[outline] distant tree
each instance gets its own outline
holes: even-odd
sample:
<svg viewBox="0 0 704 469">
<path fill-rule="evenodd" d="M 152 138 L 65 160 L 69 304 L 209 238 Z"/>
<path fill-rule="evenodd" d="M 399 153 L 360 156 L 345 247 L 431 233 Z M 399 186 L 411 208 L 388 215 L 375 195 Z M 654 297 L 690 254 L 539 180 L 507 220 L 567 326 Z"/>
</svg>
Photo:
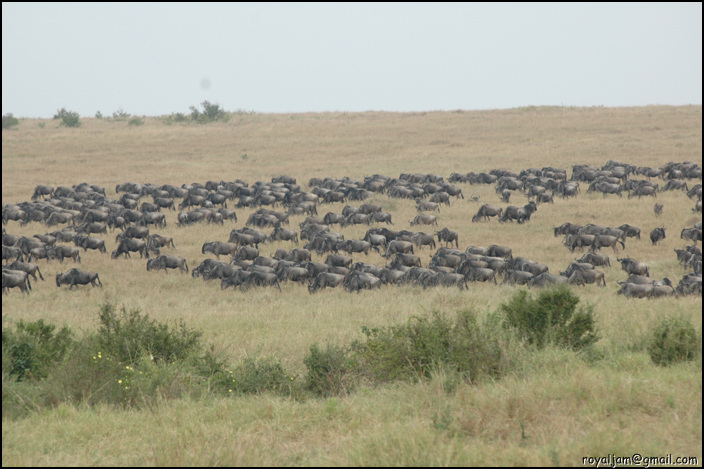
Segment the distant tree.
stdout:
<svg viewBox="0 0 704 469">
<path fill-rule="evenodd" d="M 66 110 L 65 107 L 57 111 L 57 112 L 53 117 L 53 119 L 59 119 L 62 121 L 60 126 L 71 127 L 80 127 L 82 123 L 81 123 L 79 119 L 80 115 L 76 112 Z"/>
<path fill-rule="evenodd" d="M 10 129 L 10 128 L 19 124 L 19 120 L 18 119 L 14 117 L 12 113 L 9 113 L 2 116 L 2 128 L 3 130 Z"/>
<path fill-rule="evenodd" d="M 211 103 L 207 100 L 200 103 L 204 111 L 200 111 L 194 106 L 190 106 L 192 121 L 198 123 L 209 123 L 217 121 L 221 121 L 226 122 L 230 118 L 229 114 L 216 103 Z"/>
</svg>

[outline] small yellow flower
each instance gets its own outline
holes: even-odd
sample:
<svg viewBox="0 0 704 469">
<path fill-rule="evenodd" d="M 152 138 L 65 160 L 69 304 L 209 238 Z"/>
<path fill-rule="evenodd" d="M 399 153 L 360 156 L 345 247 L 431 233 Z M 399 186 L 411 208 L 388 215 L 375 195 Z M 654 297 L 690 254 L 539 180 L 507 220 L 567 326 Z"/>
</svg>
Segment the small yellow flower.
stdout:
<svg viewBox="0 0 704 469">
<path fill-rule="evenodd" d="M 125 386 L 125 390 L 128 390 L 129 388 L 129 386 Z"/>
<path fill-rule="evenodd" d="M 122 384 L 122 380 L 120 380 L 122 379 L 118 380 L 118 384 Z"/>
<path fill-rule="evenodd" d="M 229 393 L 232 393 L 232 389 L 229 389 Z"/>
<path fill-rule="evenodd" d="M 129 370 L 130 370 L 130 366 L 126 366 L 126 369 Z"/>
</svg>

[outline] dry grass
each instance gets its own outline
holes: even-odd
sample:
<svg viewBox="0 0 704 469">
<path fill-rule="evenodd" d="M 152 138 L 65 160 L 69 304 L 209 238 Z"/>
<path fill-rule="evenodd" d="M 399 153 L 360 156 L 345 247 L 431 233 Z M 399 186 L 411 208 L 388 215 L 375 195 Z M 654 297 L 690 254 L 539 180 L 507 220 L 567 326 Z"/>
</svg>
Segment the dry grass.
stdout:
<svg viewBox="0 0 704 469">
<path fill-rule="evenodd" d="M 616 295 L 616 281 L 626 278 L 611 252 L 612 268 L 606 268 L 607 288 L 590 286 L 577 290 L 583 302 L 594 305 L 607 359 L 592 367 L 568 355 L 540 355 L 517 376 L 481 386 L 459 386 L 455 394 L 444 393 L 442 376 L 429 383 L 360 391 L 346 399 L 297 403 L 266 396 L 199 402 L 165 402 L 153 411 L 127 412 L 63 407 L 16 422 L 3 422 L 3 464 L 14 465 L 236 465 L 466 465 L 581 464 L 581 456 L 600 456 L 613 452 L 694 455 L 701 457 L 701 362 L 668 369 L 656 368 L 639 349 L 650 324 L 661 315 L 681 314 L 701 330 L 701 297 L 632 301 Z M 176 184 L 222 180 L 268 181 L 282 174 L 293 175 L 304 188 L 311 177 L 350 177 L 358 179 L 377 173 L 394 177 L 407 172 L 434 173 L 447 178 L 451 173 L 550 166 L 568 169 L 580 163 L 602 166 L 609 158 L 637 165 L 659 166 L 670 161 L 701 161 L 701 106 L 626 108 L 523 108 L 504 111 L 411 113 L 237 114 L 227 123 L 202 126 L 167 126 L 149 117 L 141 127 L 87 118 L 80 129 L 58 128 L 57 121 L 22 120 L 17 129 L 2 132 L 2 204 L 29 200 L 36 184 L 69 185 L 85 182 L 101 185 L 114 197 L 115 185 L 126 181 Z M 88 251 L 81 267 L 99 272 L 105 288 L 57 289 L 52 278 L 73 265 L 39 262 L 47 282 L 36 282 L 29 298 L 14 291 L 2 298 L 3 321 L 44 319 L 84 330 L 94 329 L 99 303 L 107 301 L 139 309 L 160 320 L 182 319 L 204 332 L 204 338 L 235 360 L 245 355 L 277 355 L 289 371 L 304 373 L 302 360 L 312 342 L 344 344 L 359 337 L 361 328 L 394 324 L 420 313 L 471 308 L 484 315 L 511 297 L 515 288 L 473 284 L 468 293 L 452 289 L 387 288 L 357 295 L 334 289 L 310 296 L 304 286 L 288 284 L 282 290 L 221 291 L 219 285 L 174 272 L 147 272 L 140 258 L 110 260 L 109 255 Z M 514 253 L 549 265 L 551 273 L 564 269 L 574 257 L 552 233 L 552 228 L 566 221 L 616 226 L 627 222 L 642 227 L 643 240 L 628 239 L 624 254 L 649 263 L 653 277 L 682 278 L 673 250 L 684 245 L 678 232 L 702 218 L 690 212 L 694 202 L 678 191 L 658 194 L 665 214 L 655 218 L 652 198 L 632 199 L 587 194 L 541 206 L 528 225 L 469 222 L 481 202 L 502 205 L 491 186 L 462 186 L 466 198 L 441 209 L 439 224 L 460 231 L 460 246 L 500 244 L 513 247 Z M 174 212 L 167 212 L 168 227 L 153 231 L 174 236 L 177 255 L 185 256 L 192 270 L 206 257 L 199 251 L 204 241 L 226 241 L 232 228 L 241 228 L 252 210 L 238 210 L 238 224 L 176 228 Z M 416 213 L 413 202 L 376 196 L 371 200 L 393 214 L 396 229 L 406 229 Z M 8 232 L 27 235 L 46 232 L 42 225 L 9 223 Z M 668 238 L 652 247 L 647 233 L 657 226 L 666 226 Z M 368 227 L 341 228 L 347 238 L 361 238 Z M 264 256 L 294 244 L 276 243 L 260 247 Z M 319 205 L 319 213 L 340 212 L 345 204 Z M 381 265 L 385 261 L 375 253 L 354 259 Z M 115 248 L 114 235 L 107 235 L 108 252 Z M 526 203 L 515 194 L 512 205 Z M 416 231 L 433 232 L 434 228 L 415 227 Z M 426 266 L 431 251 L 421 254 Z M 291 217 L 296 227 L 303 217 Z M 521 438 L 521 422 L 528 438 Z"/>
</svg>

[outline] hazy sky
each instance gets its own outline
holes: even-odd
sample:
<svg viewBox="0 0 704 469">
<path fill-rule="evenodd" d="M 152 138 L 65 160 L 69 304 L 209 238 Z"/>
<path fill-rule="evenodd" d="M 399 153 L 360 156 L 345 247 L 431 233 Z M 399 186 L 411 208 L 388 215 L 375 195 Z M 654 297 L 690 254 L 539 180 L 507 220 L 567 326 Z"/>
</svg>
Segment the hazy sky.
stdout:
<svg viewBox="0 0 704 469">
<path fill-rule="evenodd" d="M 229 111 L 242 110 L 268 113 L 377 110 L 396 111 L 503 109 L 530 105 L 619 106 L 702 104 L 702 3 L 620 4 L 229 4 L 46 4 L 2 3 L 2 114 L 11 112 L 17 117 L 51 117 L 62 107 L 90 118 L 98 111 L 107 116 L 120 109 L 132 114 L 155 116 L 183 112 L 207 99 Z"/>
</svg>

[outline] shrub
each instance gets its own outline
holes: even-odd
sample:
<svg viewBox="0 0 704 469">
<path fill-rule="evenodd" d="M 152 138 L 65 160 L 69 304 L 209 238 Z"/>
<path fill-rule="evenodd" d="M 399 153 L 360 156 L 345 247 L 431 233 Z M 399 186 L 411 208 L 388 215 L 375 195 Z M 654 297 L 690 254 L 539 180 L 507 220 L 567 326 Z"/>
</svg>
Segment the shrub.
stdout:
<svg viewBox="0 0 704 469">
<path fill-rule="evenodd" d="M 660 320 L 652 329 L 650 342 L 647 349 L 650 356 L 655 364 L 664 366 L 684 361 L 693 360 L 700 349 L 700 340 L 694 327 L 689 321 L 682 318 L 666 318 Z"/>
<path fill-rule="evenodd" d="M 233 369 L 235 370 L 225 376 L 225 382 L 227 389 L 237 393 L 248 394 L 255 394 L 265 392 L 271 392 L 276 394 L 287 395 L 291 394 L 292 383 L 294 378 L 287 374 L 279 360 L 273 357 L 262 359 L 258 359 L 251 357 L 247 357 Z"/>
<path fill-rule="evenodd" d="M 505 316 L 505 324 L 518 332 L 522 339 L 539 348 L 549 345 L 570 348 L 577 350 L 585 348 L 595 343 L 599 338 L 596 332 L 594 317 L 592 307 L 576 309 L 580 300 L 567 286 L 559 286 L 542 291 L 535 300 L 529 296 L 527 291 L 518 291 L 507 304 L 502 304 L 499 309 Z"/>
<path fill-rule="evenodd" d="M 124 121 L 128 119 L 131 115 L 125 111 L 121 108 L 120 107 L 117 111 L 113 112 L 112 117 L 113 120 L 118 121 Z"/>
<path fill-rule="evenodd" d="M 2 128 L 3 130 L 10 129 L 10 128 L 19 124 L 19 120 L 18 119 L 14 117 L 12 113 L 9 113 L 2 116 Z"/>
<path fill-rule="evenodd" d="M 183 322 L 179 322 L 175 327 L 170 327 L 166 324 L 162 324 L 150 319 L 148 315 L 142 315 L 138 310 L 127 312 L 123 306 L 118 315 L 113 304 L 105 303 L 100 307 L 99 318 L 100 324 L 97 334 L 98 346 L 103 353 L 107 353 L 123 363 L 131 363 L 141 356 L 147 355 L 156 362 L 171 362 L 197 356 L 203 351 L 200 342 L 201 332 L 187 328 Z"/>
<path fill-rule="evenodd" d="M 47 324 L 41 319 L 35 322 L 26 323 L 21 320 L 17 323 L 14 331 L 3 328 L 2 333 L 3 365 L 3 372 L 5 372 L 6 358 L 7 357 L 8 374 L 15 377 L 17 381 L 34 378 L 39 379 L 46 377 L 51 367 L 57 362 L 63 359 L 74 341 L 73 335 L 69 328 L 65 327 L 56 332 L 56 325 Z"/>
<path fill-rule="evenodd" d="M 199 111 L 195 106 L 190 106 L 191 114 L 191 118 L 193 122 L 203 124 L 218 121 L 225 121 L 229 120 L 229 116 L 218 104 L 207 101 L 203 101 L 201 104 L 203 111 Z"/>
<path fill-rule="evenodd" d="M 59 119 L 62 121 L 60 126 L 71 127 L 80 127 L 82 123 L 80 122 L 79 117 L 80 117 L 77 112 L 69 111 L 62 107 L 53 117 L 53 119 Z"/>
<path fill-rule="evenodd" d="M 356 341 L 353 345 L 355 370 L 375 382 L 429 378 L 440 370 L 456 372 L 466 380 L 474 382 L 484 376 L 498 377 L 505 372 L 507 363 L 499 331 L 478 323 L 474 314 L 469 311 L 459 311 L 453 321 L 436 312 L 429 316 L 411 318 L 406 324 L 380 329 L 362 329 L 367 337 L 366 342 Z"/>
<path fill-rule="evenodd" d="M 144 120 L 142 118 L 138 117 L 134 117 L 130 119 L 129 118 L 128 125 L 131 126 L 140 126 L 144 124 Z"/>
<path fill-rule="evenodd" d="M 305 382 L 306 389 L 318 396 L 330 397 L 328 396 L 347 394 L 350 390 L 352 386 L 352 379 L 350 373 L 352 365 L 347 351 L 341 347 L 330 344 L 323 350 L 316 344 L 310 346 L 310 354 L 303 358 L 307 371 Z"/>
</svg>

